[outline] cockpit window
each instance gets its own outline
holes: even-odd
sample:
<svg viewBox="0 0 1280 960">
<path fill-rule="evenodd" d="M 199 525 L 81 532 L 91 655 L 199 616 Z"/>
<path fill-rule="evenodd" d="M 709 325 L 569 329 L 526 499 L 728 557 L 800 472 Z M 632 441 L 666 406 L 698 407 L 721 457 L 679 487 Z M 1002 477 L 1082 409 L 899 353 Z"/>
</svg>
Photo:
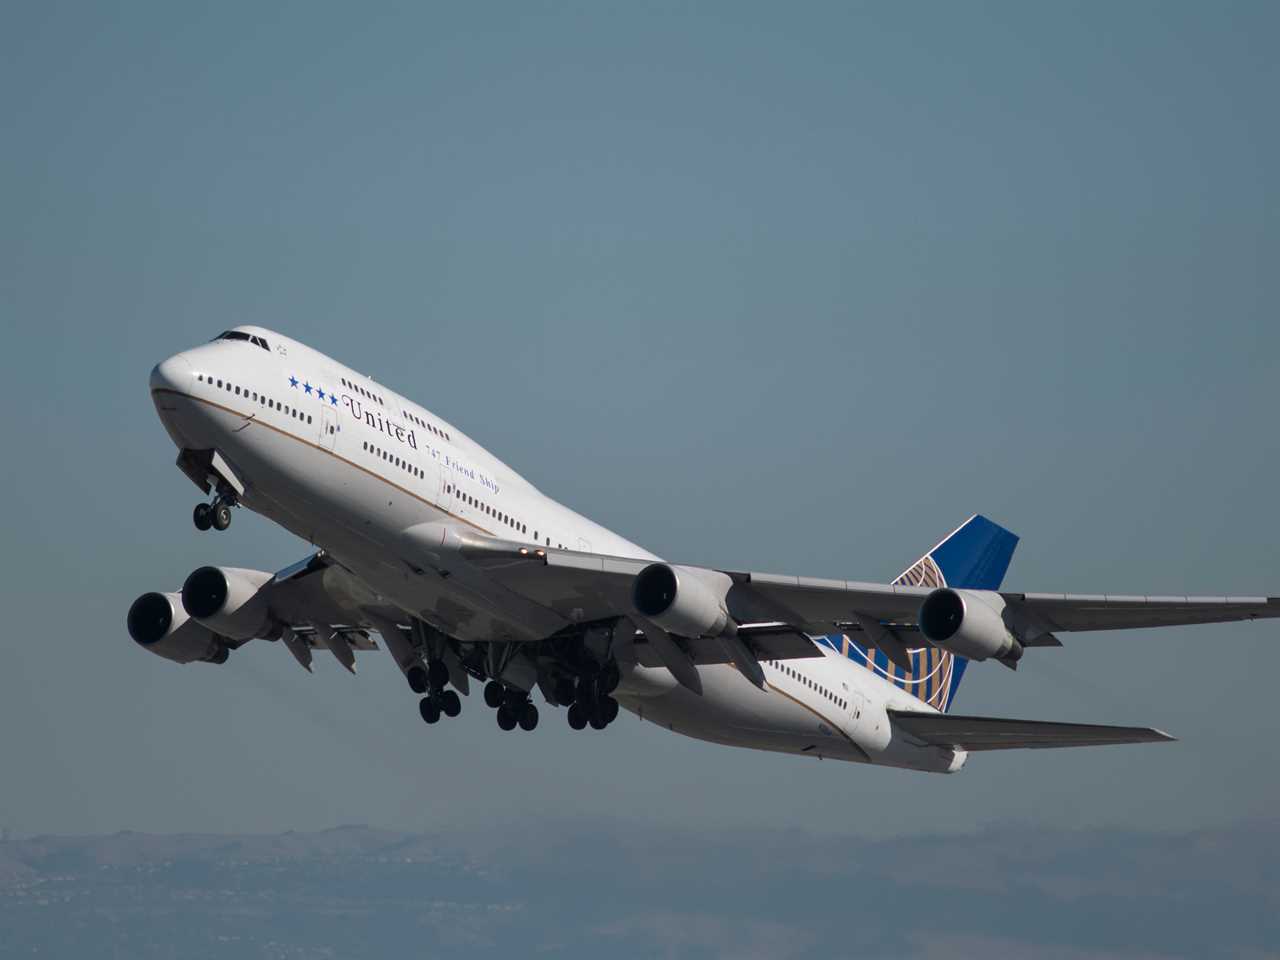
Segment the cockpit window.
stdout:
<svg viewBox="0 0 1280 960">
<path fill-rule="evenodd" d="M 230 330 L 222 333 L 214 340 L 231 340 L 246 341 L 254 344 L 269 352 L 269 348 L 266 342 L 263 338 L 240 331 L 234 330 Z"/>
</svg>

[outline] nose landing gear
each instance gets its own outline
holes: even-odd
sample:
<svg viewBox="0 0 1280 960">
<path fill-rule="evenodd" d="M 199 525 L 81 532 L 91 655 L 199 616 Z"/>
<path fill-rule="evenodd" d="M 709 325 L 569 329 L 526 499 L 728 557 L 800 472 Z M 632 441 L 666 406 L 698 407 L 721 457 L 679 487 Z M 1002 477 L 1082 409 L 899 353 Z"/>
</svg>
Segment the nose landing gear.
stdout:
<svg viewBox="0 0 1280 960">
<path fill-rule="evenodd" d="M 193 522 L 196 528 L 201 531 L 206 531 L 212 528 L 219 531 L 224 531 L 230 526 L 232 517 L 230 508 L 238 504 L 233 495 L 220 492 L 212 503 L 201 503 L 196 505 L 193 512 Z"/>
</svg>

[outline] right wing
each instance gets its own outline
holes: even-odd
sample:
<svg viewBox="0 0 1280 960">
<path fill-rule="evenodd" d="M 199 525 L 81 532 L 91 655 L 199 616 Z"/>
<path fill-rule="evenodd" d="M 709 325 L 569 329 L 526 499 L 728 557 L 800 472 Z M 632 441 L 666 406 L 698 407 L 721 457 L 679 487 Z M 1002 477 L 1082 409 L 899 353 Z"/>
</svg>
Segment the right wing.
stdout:
<svg viewBox="0 0 1280 960">
<path fill-rule="evenodd" d="M 859 617 L 876 620 L 896 631 L 917 631 L 920 606 L 934 587 L 838 580 L 749 572 L 721 571 L 681 564 L 681 568 L 722 584 L 726 609 L 738 624 L 781 623 L 792 629 L 813 635 L 861 630 Z M 460 553 L 496 581 L 574 622 L 635 615 L 631 592 L 637 575 L 653 561 L 526 546 L 478 537 L 460 544 Z M 976 591 L 1002 600 L 1011 631 L 1027 646 L 1058 645 L 1053 632 L 1130 629 L 1280 617 L 1280 597 L 1219 597 L 1085 595 Z"/>
<path fill-rule="evenodd" d="M 927 744 L 971 751 L 983 751 L 1024 748 L 1050 748 L 1172 741 L 1176 739 L 1161 731 L 1149 728 L 1048 722 L 890 710 L 889 715 L 894 727 Z"/>
</svg>

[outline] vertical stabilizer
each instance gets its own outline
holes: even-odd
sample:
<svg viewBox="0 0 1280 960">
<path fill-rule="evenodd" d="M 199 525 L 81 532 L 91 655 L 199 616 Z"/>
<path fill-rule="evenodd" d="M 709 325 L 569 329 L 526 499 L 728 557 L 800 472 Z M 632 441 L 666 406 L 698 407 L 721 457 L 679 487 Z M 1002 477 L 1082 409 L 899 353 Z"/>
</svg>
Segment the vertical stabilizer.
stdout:
<svg viewBox="0 0 1280 960">
<path fill-rule="evenodd" d="M 1017 536 L 981 515 L 974 515 L 903 572 L 892 583 L 904 585 L 996 590 L 1000 587 L 1018 541 Z M 853 660 L 861 663 L 926 703 L 944 712 L 949 709 L 969 661 L 926 644 L 914 648 L 912 644 L 921 642 L 917 634 L 903 634 L 901 638 L 909 646 L 910 669 L 892 662 L 884 652 L 860 642 L 862 634 L 855 634 L 854 639 L 832 636 L 829 641 Z"/>
</svg>

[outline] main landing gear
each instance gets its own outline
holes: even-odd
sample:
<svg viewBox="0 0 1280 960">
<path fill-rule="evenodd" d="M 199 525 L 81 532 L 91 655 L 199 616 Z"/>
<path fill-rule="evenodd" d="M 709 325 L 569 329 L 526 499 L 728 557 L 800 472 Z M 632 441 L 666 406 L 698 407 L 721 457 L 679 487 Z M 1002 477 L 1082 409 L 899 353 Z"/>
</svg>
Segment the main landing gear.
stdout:
<svg viewBox="0 0 1280 960">
<path fill-rule="evenodd" d="M 456 691 L 444 689 L 449 679 L 448 670 L 442 660 L 430 660 L 425 668 L 420 664 L 413 665 L 406 673 L 406 678 L 411 689 L 418 694 L 424 694 L 419 705 L 420 714 L 426 723 L 433 724 L 439 721 L 442 715 L 451 718 L 457 717 L 461 711 L 461 699 Z"/>
<path fill-rule="evenodd" d="M 490 680 L 484 688 L 484 698 L 487 705 L 496 709 L 496 718 L 498 726 L 505 731 L 512 731 L 518 726 L 525 731 L 532 731 L 537 727 L 539 716 L 537 708 L 529 699 L 527 693 L 516 688 L 506 688 L 501 682 Z"/>
<path fill-rule="evenodd" d="M 576 684 L 568 678 L 563 678 L 557 689 L 557 698 L 563 703 L 568 703 L 567 720 L 572 729 L 581 730 L 590 725 L 593 730 L 602 730 L 616 719 L 620 709 L 618 701 L 612 696 L 620 681 L 620 674 L 616 662 L 611 660 L 597 672 L 579 677 Z"/>
<path fill-rule="evenodd" d="M 237 505 L 234 496 L 220 493 L 212 503 L 199 503 L 193 510 L 193 523 L 199 531 L 206 531 L 212 528 L 219 531 L 224 531 L 230 526 L 232 517 L 231 512 L 231 507 Z"/>
</svg>

